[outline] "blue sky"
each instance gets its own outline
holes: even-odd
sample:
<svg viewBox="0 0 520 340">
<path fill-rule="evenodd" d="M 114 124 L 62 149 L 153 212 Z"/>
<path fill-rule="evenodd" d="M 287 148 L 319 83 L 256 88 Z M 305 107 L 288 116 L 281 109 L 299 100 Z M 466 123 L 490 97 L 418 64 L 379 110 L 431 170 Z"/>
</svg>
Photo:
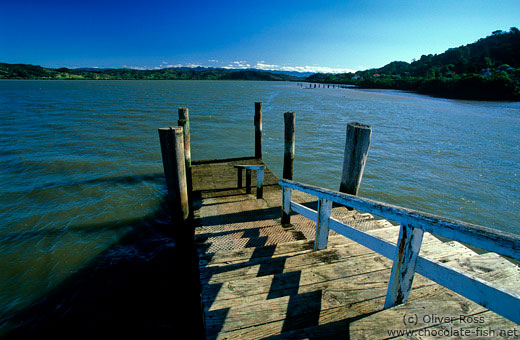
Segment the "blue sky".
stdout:
<svg viewBox="0 0 520 340">
<path fill-rule="evenodd" d="M 220 67 L 279 69 L 309 71 L 335 71 L 358 70 L 382 66 L 394 60 L 410 61 L 424 54 L 440 53 L 449 48 L 471 43 L 496 31 L 520 26 L 520 1 L 442 0 L 420 1 L 369 0 L 363 1 L 308 1 L 304 0 L 224 1 L 106 0 L 102 1 L 62 0 L 0 0 L 0 62 L 34 64 L 49 67 L 112 67 L 155 68 L 196 65 Z"/>
</svg>

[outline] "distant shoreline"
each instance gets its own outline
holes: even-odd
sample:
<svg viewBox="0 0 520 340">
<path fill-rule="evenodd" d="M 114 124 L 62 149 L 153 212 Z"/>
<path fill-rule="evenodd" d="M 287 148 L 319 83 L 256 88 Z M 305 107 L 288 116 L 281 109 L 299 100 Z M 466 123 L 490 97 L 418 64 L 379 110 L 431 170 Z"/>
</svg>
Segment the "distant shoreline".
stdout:
<svg viewBox="0 0 520 340">
<path fill-rule="evenodd" d="M 431 76 L 398 75 L 390 73 L 376 73 L 365 71 L 354 74 L 341 74 L 337 75 L 323 74 L 315 74 L 308 77 L 298 77 L 291 75 L 258 70 L 239 70 L 204 68 L 171 68 L 155 70 L 115 69 L 94 70 L 74 69 L 63 68 L 53 69 L 33 65 L 0 63 L 0 80 L 116 80 L 120 81 L 143 80 L 184 80 L 276 81 L 295 82 L 347 86 L 360 89 L 387 89 L 407 91 L 441 98 L 486 101 L 520 101 L 520 83 L 515 77 L 517 71 L 511 72 L 511 77 L 505 72 L 498 72 L 488 75 L 484 75 L 472 73 Z"/>
<path fill-rule="evenodd" d="M 274 71 L 252 70 L 240 70 L 205 68 L 169 68 L 154 70 L 116 69 L 90 70 L 61 68 L 55 69 L 47 68 L 39 66 L 24 64 L 14 64 L 0 63 L 0 79 L 9 79 L 52 80 L 246 80 L 269 81 L 304 81 L 305 77 L 299 77 Z"/>
<path fill-rule="evenodd" d="M 509 101 L 516 102 L 520 101 L 520 84 L 516 81 L 505 78 L 485 78 L 479 75 L 473 74 L 469 74 L 461 77 L 448 79 L 413 77 L 408 79 L 390 80 L 371 79 L 344 83 L 336 82 L 324 82 L 316 81 L 310 83 L 322 84 L 349 85 L 353 88 L 360 89 L 396 90 L 442 98 L 451 99 L 487 101 Z"/>
</svg>

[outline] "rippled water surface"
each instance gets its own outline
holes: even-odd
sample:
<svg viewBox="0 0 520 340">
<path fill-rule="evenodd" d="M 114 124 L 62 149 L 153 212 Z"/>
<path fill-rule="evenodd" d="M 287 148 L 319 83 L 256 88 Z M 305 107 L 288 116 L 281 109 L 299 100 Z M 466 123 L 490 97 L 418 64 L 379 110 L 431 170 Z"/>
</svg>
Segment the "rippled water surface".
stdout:
<svg viewBox="0 0 520 340">
<path fill-rule="evenodd" d="M 518 233 L 520 229 L 520 103 L 498 103 L 449 100 L 391 91 L 365 91 L 350 89 L 303 89 L 292 83 L 264 82 L 200 81 L 0 81 L 0 318 L 30 304 L 116 242 L 137 224 L 152 220 L 160 223 L 160 206 L 165 192 L 157 128 L 177 124 L 177 107 L 186 106 L 190 109 L 192 159 L 207 159 L 249 156 L 254 154 L 254 101 L 263 101 L 264 161 L 277 175 L 281 175 L 283 151 L 283 112 L 296 111 L 296 141 L 295 180 L 334 189 L 339 187 L 347 122 L 356 121 L 372 125 L 372 142 L 360 192 L 362 196 L 469 222 Z"/>
</svg>

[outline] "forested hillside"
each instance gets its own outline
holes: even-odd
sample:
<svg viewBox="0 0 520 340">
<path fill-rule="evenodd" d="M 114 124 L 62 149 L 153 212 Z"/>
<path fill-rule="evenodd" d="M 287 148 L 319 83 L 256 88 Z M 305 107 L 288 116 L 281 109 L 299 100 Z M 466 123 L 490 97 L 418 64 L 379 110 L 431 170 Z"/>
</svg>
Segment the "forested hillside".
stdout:
<svg viewBox="0 0 520 340">
<path fill-rule="evenodd" d="M 90 69 L 72 69 L 64 68 L 54 69 L 31 65 L 21 64 L 12 64 L 0 63 L 0 79 L 34 79 L 57 80 L 61 79 L 108 80 L 261 80 L 278 81 L 301 80 L 302 78 L 288 75 L 257 70 L 239 70 L 204 68 L 169 68 L 154 70 L 114 69 L 104 69 L 100 70 Z"/>
<path fill-rule="evenodd" d="M 435 55 L 422 55 L 418 60 L 414 60 L 410 63 L 401 61 L 392 62 L 380 68 L 361 71 L 355 73 L 331 74 L 317 74 L 307 77 L 307 81 L 350 84 L 365 88 L 400 89 L 452 98 L 462 98 L 488 100 L 506 99 L 513 100 L 520 100 L 520 31 L 513 27 L 508 32 L 502 31 L 495 31 L 490 36 L 481 39 L 474 43 L 450 49 L 441 54 Z"/>
</svg>

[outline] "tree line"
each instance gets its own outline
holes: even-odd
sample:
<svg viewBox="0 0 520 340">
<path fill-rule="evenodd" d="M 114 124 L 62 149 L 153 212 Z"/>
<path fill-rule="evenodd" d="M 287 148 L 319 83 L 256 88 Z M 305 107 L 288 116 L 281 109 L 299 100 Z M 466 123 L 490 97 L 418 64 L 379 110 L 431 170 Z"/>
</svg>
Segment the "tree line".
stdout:
<svg viewBox="0 0 520 340">
<path fill-rule="evenodd" d="M 52 80 L 250 80 L 283 81 L 302 80 L 302 78 L 288 75 L 257 70 L 238 70 L 205 68 L 167 68 L 155 70 L 115 69 L 88 70 L 63 68 L 53 69 L 39 66 L 23 64 L 14 64 L 0 63 L 0 79 L 29 79 Z"/>
<path fill-rule="evenodd" d="M 514 27 L 507 31 L 495 31 L 490 36 L 480 39 L 474 43 L 450 49 L 441 54 L 435 55 L 423 55 L 417 60 L 411 62 L 395 61 L 380 68 L 371 69 L 354 73 L 332 74 L 314 74 L 305 80 L 313 82 L 349 84 L 362 88 L 379 89 L 397 89 L 451 98 L 477 99 L 484 100 L 520 100 L 520 31 Z"/>
</svg>

